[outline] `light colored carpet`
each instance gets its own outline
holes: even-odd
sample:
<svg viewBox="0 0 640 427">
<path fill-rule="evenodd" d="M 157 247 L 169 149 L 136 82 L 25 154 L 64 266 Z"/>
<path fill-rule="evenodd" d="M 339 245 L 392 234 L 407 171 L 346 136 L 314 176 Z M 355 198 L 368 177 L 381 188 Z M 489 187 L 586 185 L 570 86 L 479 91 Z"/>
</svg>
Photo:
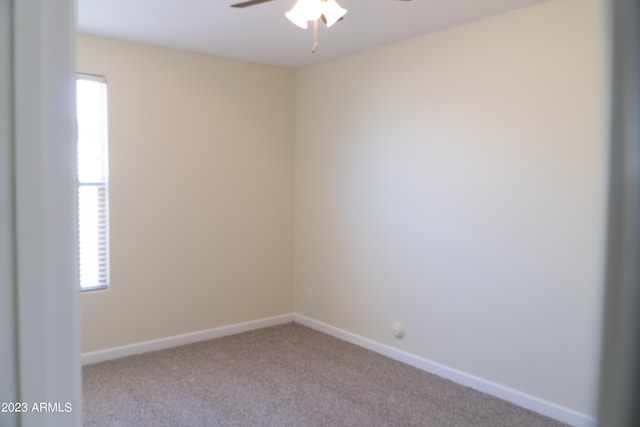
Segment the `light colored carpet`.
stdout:
<svg viewBox="0 0 640 427">
<path fill-rule="evenodd" d="M 84 426 L 170 426 L 174 427 L 219 426 L 418 426 L 557 427 L 563 424 L 490 396 L 462 386 L 297 324 L 293 323 L 83 367 Z"/>
</svg>

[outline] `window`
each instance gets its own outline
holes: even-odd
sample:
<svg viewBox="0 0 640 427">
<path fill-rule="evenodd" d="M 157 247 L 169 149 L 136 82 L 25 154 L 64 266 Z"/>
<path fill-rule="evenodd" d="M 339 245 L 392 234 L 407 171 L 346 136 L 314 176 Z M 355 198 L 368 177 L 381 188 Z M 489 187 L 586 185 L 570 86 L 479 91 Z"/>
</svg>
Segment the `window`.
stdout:
<svg viewBox="0 0 640 427">
<path fill-rule="evenodd" d="M 76 84 L 78 137 L 77 142 L 78 177 L 79 275 L 81 290 L 106 288 L 109 283 L 108 173 L 107 91 L 105 77 L 78 74 Z"/>
</svg>

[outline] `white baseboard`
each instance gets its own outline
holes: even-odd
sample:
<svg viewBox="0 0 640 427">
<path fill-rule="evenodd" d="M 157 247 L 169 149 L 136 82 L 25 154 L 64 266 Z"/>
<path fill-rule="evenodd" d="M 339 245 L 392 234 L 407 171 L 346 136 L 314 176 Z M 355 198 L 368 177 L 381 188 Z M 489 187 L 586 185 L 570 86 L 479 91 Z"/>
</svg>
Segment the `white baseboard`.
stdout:
<svg viewBox="0 0 640 427">
<path fill-rule="evenodd" d="M 142 353 L 170 348 L 239 333 L 292 322 L 294 317 L 293 314 L 287 314 L 224 326 L 206 330 L 174 336 L 117 347 L 82 354 L 81 360 L 83 365 L 91 364 L 115 359 Z"/>
<path fill-rule="evenodd" d="M 597 423 L 596 418 L 521 392 L 466 373 L 375 341 L 340 329 L 308 317 L 294 313 L 293 317 L 295 322 L 375 352 L 425 371 L 477 390 L 565 423 L 575 427 L 595 427 Z"/>
<path fill-rule="evenodd" d="M 426 371 L 468 387 L 472 388 L 565 423 L 575 427 L 595 427 L 597 423 L 596 419 L 590 416 L 475 376 L 361 336 L 340 329 L 300 314 L 292 313 L 190 333 L 82 354 L 82 364 L 84 365 L 106 361 L 142 353 L 169 348 L 287 323 L 292 321 L 354 344 L 417 368 Z"/>
</svg>

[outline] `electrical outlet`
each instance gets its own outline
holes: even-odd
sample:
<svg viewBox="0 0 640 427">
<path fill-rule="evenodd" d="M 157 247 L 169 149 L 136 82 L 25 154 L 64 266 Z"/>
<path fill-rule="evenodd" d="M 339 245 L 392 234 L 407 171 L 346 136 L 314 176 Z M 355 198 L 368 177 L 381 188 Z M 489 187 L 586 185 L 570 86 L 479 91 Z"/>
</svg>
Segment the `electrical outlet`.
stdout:
<svg viewBox="0 0 640 427">
<path fill-rule="evenodd" d="M 399 339 L 403 339 L 405 335 L 405 328 L 403 324 L 399 322 L 395 322 L 392 326 L 392 334 L 395 338 Z"/>
<path fill-rule="evenodd" d="M 312 301 L 313 299 L 313 290 L 311 288 L 307 288 L 306 293 L 306 297 L 307 301 Z"/>
</svg>

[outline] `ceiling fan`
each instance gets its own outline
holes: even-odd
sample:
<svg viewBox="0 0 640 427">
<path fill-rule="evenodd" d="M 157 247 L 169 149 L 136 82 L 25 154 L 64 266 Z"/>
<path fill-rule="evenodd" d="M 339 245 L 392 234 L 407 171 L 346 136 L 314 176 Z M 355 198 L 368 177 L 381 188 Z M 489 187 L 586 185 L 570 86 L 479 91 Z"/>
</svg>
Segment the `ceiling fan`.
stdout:
<svg viewBox="0 0 640 427">
<path fill-rule="evenodd" d="M 314 22 L 314 42 L 311 53 L 315 53 L 318 45 L 317 40 L 317 35 L 318 19 L 322 19 L 328 28 L 341 20 L 348 11 L 343 8 L 334 0 L 297 0 L 294 6 L 285 15 L 292 23 L 304 29 L 308 28 L 308 21 Z M 248 0 L 238 3 L 232 4 L 231 7 L 236 8 L 243 8 L 269 2 L 274 0 Z M 398 1 L 412 1 L 410 0 L 395 0 Z"/>
<path fill-rule="evenodd" d="M 274 0 L 248 0 L 250 1 L 239 2 L 241 3 L 232 4 L 231 7 L 240 8 L 242 8 L 259 4 L 269 2 Z M 412 1 L 410 0 L 396 0 L 399 1 Z"/>
</svg>

